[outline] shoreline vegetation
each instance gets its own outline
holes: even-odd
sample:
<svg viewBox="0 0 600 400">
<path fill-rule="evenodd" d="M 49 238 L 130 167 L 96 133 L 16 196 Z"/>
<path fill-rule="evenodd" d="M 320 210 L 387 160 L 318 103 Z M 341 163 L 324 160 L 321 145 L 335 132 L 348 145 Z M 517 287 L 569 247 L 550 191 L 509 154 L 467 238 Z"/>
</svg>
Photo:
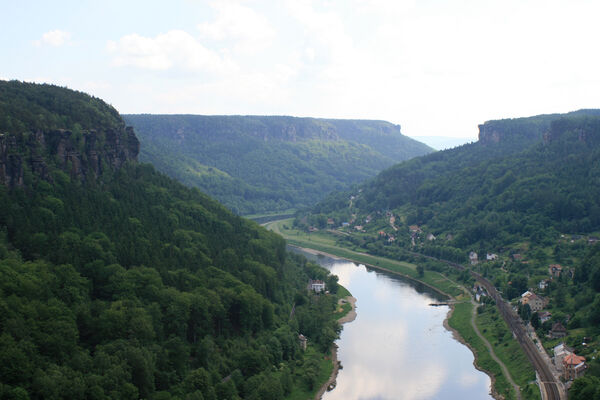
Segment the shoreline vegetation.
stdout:
<svg viewBox="0 0 600 400">
<path fill-rule="evenodd" d="M 475 331 L 477 324 L 471 325 L 470 321 L 472 316 L 477 310 L 471 302 L 472 297 L 466 288 L 438 272 L 425 270 L 423 276 L 418 275 L 415 265 L 405 262 L 388 259 L 335 246 L 335 241 L 322 235 L 313 235 L 307 239 L 282 232 L 292 223 L 290 219 L 271 222 L 264 224 L 267 228 L 283 236 L 290 246 L 298 248 L 309 253 L 363 264 L 367 267 L 398 275 L 424 285 L 454 300 L 456 304 L 449 304 L 450 309 L 443 323 L 444 327 L 450 331 L 458 342 L 467 346 L 473 354 L 474 358 L 473 364 L 475 368 L 487 374 L 491 381 L 490 394 L 496 399 L 521 399 L 521 392 L 515 392 L 515 387 L 504 374 L 510 374 L 509 367 L 498 364 L 500 357 L 490 354 L 491 345 L 482 333 Z M 335 356 L 334 367 L 337 363 L 337 357 L 332 348 L 332 361 Z M 328 380 L 320 389 L 327 388 L 332 381 Z M 541 398 L 531 393 L 526 398 Z M 315 396 L 315 400 L 319 400 L 324 391 L 319 396 Z M 332 374 L 338 374 L 336 369 Z"/>
<path fill-rule="evenodd" d="M 338 346 L 334 343 L 332 346 L 330 351 L 331 355 L 330 359 L 333 365 L 333 368 L 328 380 L 323 383 L 315 395 L 313 400 L 320 400 L 329 387 L 335 383 L 337 378 L 338 373 L 340 368 L 340 363 L 337 357 L 337 352 Z M 356 309 L 356 303 L 357 299 L 351 296 L 346 296 L 345 300 L 351 307 L 349 311 L 343 315 L 337 320 L 340 325 L 353 322 L 357 316 Z M 311 249 L 302 249 L 306 251 Z"/>
</svg>

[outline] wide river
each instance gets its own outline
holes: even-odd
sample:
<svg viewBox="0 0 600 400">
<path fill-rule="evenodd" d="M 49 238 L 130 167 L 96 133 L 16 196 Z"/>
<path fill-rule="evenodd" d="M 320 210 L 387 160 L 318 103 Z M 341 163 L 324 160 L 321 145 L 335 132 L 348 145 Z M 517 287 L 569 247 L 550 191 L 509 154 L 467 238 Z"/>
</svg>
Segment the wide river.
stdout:
<svg viewBox="0 0 600 400">
<path fill-rule="evenodd" d="M 474 356 L 468 348 L 454 339 L 451 332 L 442 325 L 450 309 L 446 306 L 433 307 L 428 304 L 443 299 L 426 287 L 393 275 L 369 269 L 361 264 L 300 252 L 339 277 L 339 283 L 348 289 L 357 300 L 357 316 L 354 321 L 345 325 L 338 341 L 338 357 L 343 367 L 339 372 L 335 389 L 324 394 L 323 400 L 396 399 L 410 400 L 415 399 L 491 399 L 489 377 L 473 367 Z"/>
</svg>

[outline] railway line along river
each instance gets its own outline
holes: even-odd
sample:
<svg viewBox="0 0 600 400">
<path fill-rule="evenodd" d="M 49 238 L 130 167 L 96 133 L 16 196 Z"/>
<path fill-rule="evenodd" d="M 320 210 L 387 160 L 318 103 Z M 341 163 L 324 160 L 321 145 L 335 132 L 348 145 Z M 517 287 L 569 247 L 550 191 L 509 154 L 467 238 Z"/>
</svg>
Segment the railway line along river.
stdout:
<svg viewBox="0 0 600 400">
<path fill-rule="evenodd" d="M 433 307 L 429 304 L 446 300 L 443 296 L 422 285 L 391 274 L 376 271 L 350 261 L 311 254 L 298 249 L 293 249 L 326 268 L 339 277 L 339 282 L 348 289 L 357 300 L 356 305 L 357 316 L 354 321 L 345 325 L 338 341 L 338 358 L 342 366 L 338 373 L 336 387 L 322 396 L 324 400 L 357 399 L 434 399 L 438 400 L 453 399 L 492 399 L 490 392 L 490 378 L 473 366 L 474 356 L 468 348 L 454 339 L 452 333 L 443 326 L 449 311 L 448 305 Z"/>
</svg>

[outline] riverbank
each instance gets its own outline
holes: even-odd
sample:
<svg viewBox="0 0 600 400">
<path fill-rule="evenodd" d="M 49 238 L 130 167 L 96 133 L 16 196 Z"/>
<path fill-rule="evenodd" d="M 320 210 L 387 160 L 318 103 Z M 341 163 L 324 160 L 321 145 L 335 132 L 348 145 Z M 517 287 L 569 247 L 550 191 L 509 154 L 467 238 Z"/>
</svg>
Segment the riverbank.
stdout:
<svg viewBox="0 0 600 400">
<path fill-rule="evenodd" d="M 469 348 L 473 354 L 475 368 L 487 374 L 490 378 L 492 384 L 490 390 L 493 397 L 497 399 L 509 399 L 520 398 L 519 394 L 507 389 L 511 385 L 502 371 L 507 367 L 497 364 L 497 357 L 493 357 L 488 351 L 488 346 L 480 339 L 481 333 L 476 331 L 469 325 L 466 329 L 461 323 L 451 324 L 452 319 L 460 320 L 471 317 L 471 308 L 465 309 L 459 304 L 458 311 L 454 304 L 450 304 L 450 310 L 444 321 L 444 327 L 450 331 L 455 339 Z M 314 255 L 321 255 L 337 259 L 344 259 L 352 262 L 364 264 L 370 268 L 401 276 L 428 287 L 454 300 L 471 299 L 471 294 L 463 286 L 436 272 L 425 271 L 428 282 L 419 279 L 411 274 L 404 273 L 379 265 L 383 259 L 363 253 L 354 252 L 348 249 L 333 248 L 329 251 L 319 250 L 293 244 L 292 246 Z M 347 253 L 355 253 L 360 256 L 360 260 L 353 257 Z M 376 260 L 377 264 L 366 262 L 368 258 Z M 305 245 L 315 245 L 315 243 L 301 243 Z M 333 254 L 339 250 L 342 254 Z M 323 386 L 327 388 L 331 382 Z M 317 244 L 315 247 L 322 247 Z M 471 332 L 466 331 L 471 328 Z"/>
<path fill-rule="evenodd" d="M 339 370 L 340 364 L 337 357 L 337 352 L 338 346 L 334 343 L 331 348 L 331 360 L 333 364 L 333 369 L 331 374 L 329 378 L 320 388 L 315 395 L 314 400 L 320 400 L 324 394 L 330 386 L 335 384 Z M 347 296 L 344 300 L 351 305 L 351 310 L 345 315 L 338 319 L 338 323 L 342 325 L 354 321 L 357 315 L 356 310 L 356 303 L 357 299 L 351 296 Z"/>
<path fill-rule="evenodd" d="M 492 372 L 485 369 L 480 366 L 481 359 L 476 348 L 470 343 L 465 340 L 458 330 L 454 328 L 450 325 L 450 321 L 452 318 L 456 309 L 456 307 L 453 303 L 450 307 L 448 314 L 444 320 L 443 325 L 446 329 L 452 333 L 453 338 L 457 341 L 470 349 L 474 356 L 473 366 L 478 370 L 486 374 L 490 378 L 491 384 L 490 392 L 494 399 L 501 400 L 505 399 L 505 397 L 499 394 L 496 388 L 497 381 L 495 376 Z"/>
</svg>

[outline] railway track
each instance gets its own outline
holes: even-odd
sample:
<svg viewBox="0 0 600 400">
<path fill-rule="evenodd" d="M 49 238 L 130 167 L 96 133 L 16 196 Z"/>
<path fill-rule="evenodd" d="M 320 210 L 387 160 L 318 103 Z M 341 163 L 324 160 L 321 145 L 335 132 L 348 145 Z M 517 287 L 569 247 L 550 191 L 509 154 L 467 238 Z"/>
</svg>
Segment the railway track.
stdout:
<svg viewBox="0 0 600 400">
<path fill-rule="evenodd" d="M 566 400 L 566 394 L 564 394 L 550 368 L 543 359 L 536 346 L 526 332 L 522 322 L 518 315 L 514 312 L 510 306 L 501 296 L 493 284 L 477 272 L 470 271 L 471 275 L 484 286 L 487 291 L 494 300 L 499 311 L 537 373 L 538 381 L 541 386 L 542 400 Z M 446 263 L 448 265 L 464 272 L 465 268 L 463 265 L 414 252 L 409 252 L 415 255 Z"/>
<path fill-rule="evenodd" d="M 542 398 L 550 400 L 561 400 L 561 391 L 555 377 L 549 367 L 543 359 L 536 346 L 527 334 L 521 320 L 507 303 L 502 298 L 494 286 L 486 279 L 478 273 L 471 272 L 472 276 L 476 278 L 486 289 L 495 302 L 503 318 L 509 327 L 534 368 L 538 375 L 542 391 Z"/>
</svg>

